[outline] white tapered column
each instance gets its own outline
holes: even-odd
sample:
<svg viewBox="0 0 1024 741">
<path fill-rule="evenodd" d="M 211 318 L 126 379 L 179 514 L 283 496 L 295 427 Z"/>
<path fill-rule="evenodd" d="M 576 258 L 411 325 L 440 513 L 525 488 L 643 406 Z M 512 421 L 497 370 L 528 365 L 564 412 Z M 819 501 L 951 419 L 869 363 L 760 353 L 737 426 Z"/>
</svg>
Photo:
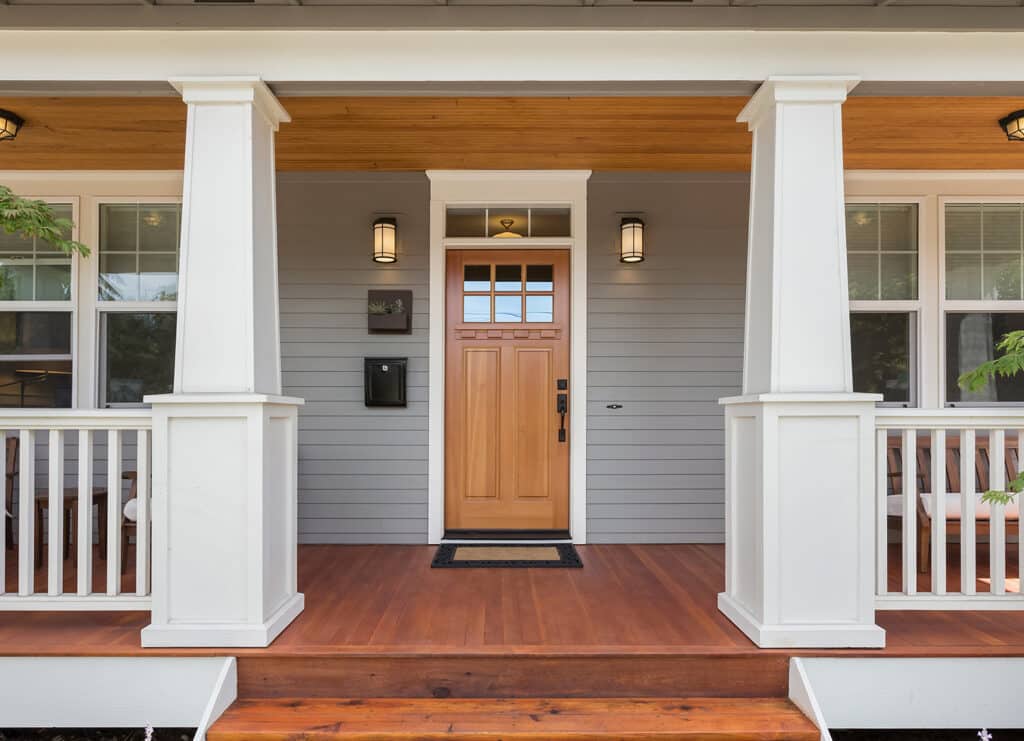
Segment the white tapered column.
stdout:
<svg viewBox="0 0 1024 741">
<path fill-rule="evenodd" d="M 845 237 L 841 105 L 857 80 L 832 77 L 779 77 L 766 81 L 739 115 L 753 133 L 753 147 L 744 360 L 743 396 L 722 400 L 726 410 L 726 501 L 727 559 L 726 591 L 719 596 L 719 608 L 761 647 L 875 647 L 884 645 L 884 632 L 874 624 L 873 533 L 874 395 L 853 394 Z"/>
<path fill-rule="evenodd" d="M 188 105 L 174 393 L 146 398 L 153 405 L 153 623 L 143 631 L 143 646 L 266 646 L 303 610 L 303 598 L 296 586 L 297 409 L 302 400 L 281 396 L 274 151 L 274 132 L 289 116 L 262 80 L 251 78 L 194 78 L 172 81 Z"/>
</svg>

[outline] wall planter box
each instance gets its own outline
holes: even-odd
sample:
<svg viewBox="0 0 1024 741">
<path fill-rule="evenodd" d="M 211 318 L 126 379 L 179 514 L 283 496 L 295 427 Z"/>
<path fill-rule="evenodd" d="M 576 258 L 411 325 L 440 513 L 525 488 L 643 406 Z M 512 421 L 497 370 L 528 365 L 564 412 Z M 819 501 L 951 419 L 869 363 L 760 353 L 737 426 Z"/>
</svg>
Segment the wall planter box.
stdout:
<svg viewBox="0 0 1024 741">
<path fill-rule="evenodd" d="M 411 325 L 413 294 L 411 290 L 369 290 L 367 303 L 368 329 L 371 334 L 376 333 L 411 334 Z"/>
</svg>

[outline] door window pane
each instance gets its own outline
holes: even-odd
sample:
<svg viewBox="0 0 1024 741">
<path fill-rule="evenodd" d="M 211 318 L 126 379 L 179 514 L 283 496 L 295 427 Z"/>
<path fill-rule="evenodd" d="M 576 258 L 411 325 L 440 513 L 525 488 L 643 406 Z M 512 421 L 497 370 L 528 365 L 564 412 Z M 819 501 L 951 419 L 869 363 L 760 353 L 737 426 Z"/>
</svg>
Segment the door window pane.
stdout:
<svg viewBox="0 0 1024 741">
<path fill-rule="evenodd" d="M 495 296 L 495 322 L 522 322 L 522 296 L 518 295 L 510 296 L 503 296 Z"/>
<path fill-rule="evenodd" d="M 915 300 L 918 295 L 918 209 L 916 204 L 846 204 L 846 232 L 848 259 L 849 294 L 850 300 Z"/>
<path fill-rule="evenodd" d="M 527 322 L 553 322 L 553 297 L 541 295 L 527 295 L 526 301 Z"/>
<path fill-rule="evenodd" d="M 141 404 L 146 394 L 171 393 L 173 385 L 176 314 L 169 312 L 127 313 L 102 312 L 105 355 L 104 359 L 105 373 L 104 383 L 105 391 L 104 405 Z"/>
<path fill-rule="evenodd" d="M 913 315 L 909 313 L 890 313 L 856 312 L 851 314 L 851 345 L 853 368 L 853 383 L 855 392 L 882 394 L 886 403 L 913 404 L 913 346 L 914 342 Z"/>
<path fill-rule="evenodd" d="M 970 405 L 1003 402 L 1024 402 L 1024 375 L 995 378 L 979 391 L 971 392 L 961 389 L 957 382 L 960 375 L 997 356 L 996 345 L 1007 332 L 1024 329 L 1024 313 L 1000 313 L 973 312 L 969 313 L 947 313 L 946 318 L 946 403 Z"/>
<path fill-rule="evenodd" d="M 1022 261 L 1024 257 L 1024 204 L 947 204 L 944 211 L 945 227 L 946 298 L 962 300 L 1021 300 L 1024 296 L 1024 279 L 1022 275 Z"/>
<path fill-rule="evenodd" d="M 100 207 L 100 253 L 99 298 L 110 301 L 176 301 L 181 205 L 177 204 L 105 204 Z"/>
<path fill-rule="evenodd" d="M 464 268 L 464 291 L 490 291 L 491 275 L 491 265 L 466 265 Z"/>
<path fill-rule="evenodd" d="M 527 291 L 549 291 L 553 290 L 553 266 L 549 265 L 530 265 L 526 267 L 527 283 Z"/>
<path fill-rule="evenodd" d="M 463 297 L 464 307 L 463 322 L 491 322 L 490 308 L 491 296 L 467 295 Z"/>
<path fill-rule="evenodd" d="M 495 291 L 513 291 L 518 292 L 522 290 L 521 265 L 495 265 Z"/>
</svg>

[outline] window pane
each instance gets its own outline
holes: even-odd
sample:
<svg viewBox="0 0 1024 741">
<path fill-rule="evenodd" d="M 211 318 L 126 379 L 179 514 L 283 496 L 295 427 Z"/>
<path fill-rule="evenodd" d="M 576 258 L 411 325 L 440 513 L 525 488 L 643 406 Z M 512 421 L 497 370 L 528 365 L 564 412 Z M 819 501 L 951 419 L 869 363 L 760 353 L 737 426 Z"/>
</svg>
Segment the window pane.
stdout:
<svg viewBox="0 0 1024 741">
<path fill-rule="evenodd" d="M 139 259 L 140 284 L 139 293 L 140 300 L 146 301 L 177 300 L 177 256 L 173 254 L 140 254 Z"/>
<path fill-rule="evenodd" d="M 71 294 L 71 265 L 69 263 L 41 264 L 36 267 L 36 281 L 35 296 L 36 300 L 70 300 Z"/>
<path fill-rule="evenodd" d="M 35 360 L 27 357 L 25 360 L 9 361 L 0 361 L 0 407 L 49 408 L 70 408 L 72 404 L 72 360 Z"/>
<path fill-rule="evenodd" d="M 530 265 L 526 267 L 527 281 L 527 291 L 549 291 L 553 290 L 553 266 L 549 265 Z"/>
<path fill-rule="evenodd" d="M 517 292 L 522 290 L 522 273 L 520 265 L 495 265 L 495 291 L 515 291 Z"/>
<path fill-rule="evenodd" d="M 849 253 L 848 261 L 849 299 L 854 300 L 876 300 L 879 296 L 878 269 L 879 265 L 877 254 L 859 254 Z"/>
<path fill-rule="evenodd" d="M 52 204 L 51 206 L 56 216 L 71 221 L 73 214 L 73 210 L 71 204 Z M 64 254 L 62 250 L 50 243 L 42 240 L 35 240 L 36 253 Z M 63 237 L 69 240 L 72 236 L 71 230 L 65 230 Z"/>
<path fill-rule="evenodd" d="M 854 391 L 858 392 L 882 394 L 886 402 L 910 404 L 911 400 L 912 381 L 911 377 L 912 315 L 908 313 L 852 313 L 851 318 L 851 343 Z"/>
<path fill-rule="evenodd" d="M 137 248 L 137 228 L 139 207 L 135 204 L 105 204 L 100 207 L 100 239 L 101 249 L 105 251 L 118 251 L 135 252 Z"/>
<path fill-rule="evenodd" d="M 488 226 L 487 237 L 527 237 L 529 220 L 528 209 L 503 207 L 498 207 L 490 207 L 488 211 Z M 506 223 L 511 220 L 511 224 Z"/>
<path fill-rule="evenodd" d="M 880 246 L 883 251 L 917 251 L 918 211 L 916 204 L 880 204 L 879 208 L 880 226 Z"/>
<path fill-rule="evenodd" d="M 947 252 L 954 251 L 977 251 L 981 249 L 981 204 L 951 204 L 946 206 L 945 213 L 945 248 Z"/>
<path fill-rule="evenodd" d="M 533 208 L 530 212 L 530 235 L 534 237 L 571 237 L 571 217 L 569 208 Z"/>
<path fill-rule="evenodd" d="M 99 297 L 105 300 L 139 300 L 139 287 L 137 255 L 133 254 L 100 254 Z"/>
<path fill-rule="evenodd" d="M 946 298 L 951 299 L 981 299 L 981 254 L 953 253 L 946 253 Z"/>
<path fill-rule="evenodd" d="M 526 301 L 527 322 L 553 322 L 553 296 L 527 295 Z"/>
<path fill-rule="evenodd" d="M 464 307 L 463 322 L 491 322 L 490 309 L 491 296 L 480 296 L 468 295 L 463 297 Z"/>
<path fill-rule="evenodd" d="M 990 254 L 986 252 L 983 256 L 983 298 L 991 300 L 1019 300 L 1021 296 L 1021 255 L 996 253 Z"/>
<path fill-rule="evenodd" d="M 512 296 L 495 296 L 495 322 L 522 322 L 522 297 L 518 295 Z"/>
<path fill-rule="evenodd" d="M 0 312 L 0 355 L 71 355 L 71 314 L 67 312 Z"/>
<path fill-rule="evenodd" d="M 485 210 L 481 208 L 448 208 L 446 214 L 446 237 L 482 237 L 486 235 L 486 227 Z"/>
<path fill-rule="evenodd" d="M 171 393 L 173 383 L 176 315 L 168 312 L 134 313 L 104 312 L 106 358 L 105 362 L 106 374 L 105 380 L 106 396 L 103 404 L 141 404 L 145 394 Z"/>
<path fill-rule="evenodd" d="M 179 206 L 172 205 L 145 205 L 141 207 L 139 230 L 139 247 L 141 251 L 160 251 L 173 253 L 177 251 L 179 232 L 178 218 Z"/>
<path fill-rule="evenodd" d="M 877 251 L 879 247 L 879 228 L 877 208 L 877 204 L 846 204 L 846 235 L 848 251 Z"/>
<path fill-rule="evenodd" d="M 959 388 L 957 381 L 960 375 L 997 356 L 996 345 L 1005 334 L 1011 331 L 1024 329 L 1024 314 L 1012 313 L 950 313 L 946 315 L 946 401 L 950 403 L 961 403 L 1024 402 L 1024 376 L 998 377 L 977 392 L 969 392 Z"/>
<path fill-rule="evenodd" d="M 0 228 L 0 254 L 19 253 L 33 253 L 33 240 L 29 238 L 25 238 L 17 234 L 10 234 Z"/>
<path fill-rule="evenodd" d="M 1017 204 L 985 204 L 983 208 L 982 216 L 983 232 L 983 250 L 988 251 L 1001 251 L 1020 252 L 1022 248 L 1021 233 L 1021 206 Z"/>
<path fill-rule="evenodd" d="M 23 258 L 9 258 L 0 260 L 0 300 L 33 300 L 33 259 L 27 256 Z"/>
<path fill-rule="evenodd" d="M 464 268 L 464 291 L 490 291 L 491 275 L 491 269 L 490 265 L 466 265 Z"/>
<path fill-rule="evenodd" d="M 917 298 L 917 253 L 882 253 L 880 257 L 881 263 L 881 278 L 880 297 L 884 300 L 912 300 Z"/>
</svg>

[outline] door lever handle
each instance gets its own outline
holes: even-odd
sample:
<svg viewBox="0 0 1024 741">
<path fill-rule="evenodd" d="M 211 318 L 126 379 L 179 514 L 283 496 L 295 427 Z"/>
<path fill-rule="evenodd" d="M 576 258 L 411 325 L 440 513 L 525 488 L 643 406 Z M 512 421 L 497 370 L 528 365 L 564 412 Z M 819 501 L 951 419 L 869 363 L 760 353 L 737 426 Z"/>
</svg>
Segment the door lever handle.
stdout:
<svg viewBox="0 0 1024 741">
<path fill-rule="evenodd" d="M 558 442 L 566 442 L 566 437 L 565 418 L 567 413 L 568 401 L 568 395 L 564 393 L 559 393 L 557 396 L 557 406 L 556 410 L 560 417 L 560 427 L 558 433 Z"/>
</svg>

